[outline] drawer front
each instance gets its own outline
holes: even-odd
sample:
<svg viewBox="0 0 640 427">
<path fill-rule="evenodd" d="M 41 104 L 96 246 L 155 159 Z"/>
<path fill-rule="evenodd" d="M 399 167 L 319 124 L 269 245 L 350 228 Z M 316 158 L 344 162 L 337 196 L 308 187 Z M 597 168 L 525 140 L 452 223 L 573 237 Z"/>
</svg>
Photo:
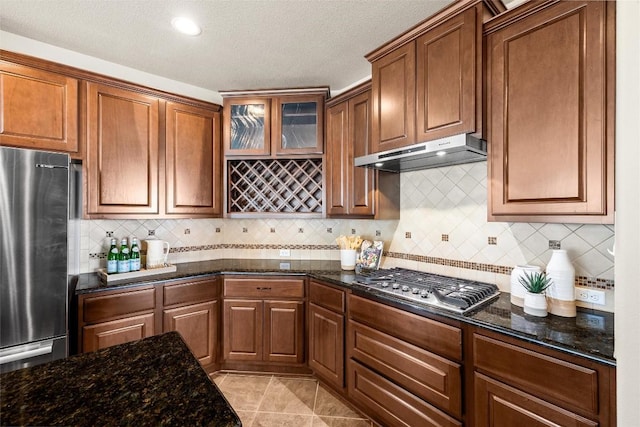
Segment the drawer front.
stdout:
<svg viewBox="0 0 640 427">
<path fill-rule="evenodd" d="M 599 411 L 598 398 L 598 375 L 597 371 L 564 361 L 480 335 L 473 334 L 473 352 L 475 369 L 533 394 L 575 410 L 581 410 L 593 415 L 597 415 Z"/>
<path fill-rule="evenodd" d="M 154 335 L 154 322 L 155 318 L 154 313 L 140 315 L 83 327 L 82 333 L 82 352 L 89 352 L 149 337 Z"/>
<path fill-rule="evenodd" d="M 345 310 L 345 291 L 340 290 L 311 281 L 309 287 L 309 300 L 310 302 L 333 311 L 343 313 Z"/>
<path fill-rule="evenodd" d="M 349 295 L 349 317 L 408 342 L 452 360 L 460 361 L 462 357 L 462 332 L 460 328 L 448 325 L 423 317 L 416 315 L 363 298 L 357 296 Z"/>
<path fill-rule="evenodd" d="M 94 323 L 124 316 L 133 313 L 151 310 L 155 309 L 155 288 L 147 288 L 132 291 L 84 298 L 83 303 L 83 319 L 85 323 Z"/>
<path fill-rule="evenodd" d="M 461 366 L 455 363 L 408 343 L 355 322 L 349 320 L 348 331 L 351 345 L 350 352 L 350 357 L 375 370 L 424 400 L 446 411 L 455 417 L 460 418 L 462 407 L 462 395 Z"/>
<path fill-rule="evenodd" d="M 462 426 L 462 423 L 456 420 L 367 368 L 354 361 L 349 361 L 349 374 L 348 389 L 349 397 L 370 411 L 373 417 L 384 425 L 393 426 L 409 426 L 413 427 L 438 426 Z"/>
<path fill-rule="evenodd" d="M 480 374 L 476 373 L 474 378 L 475 396 L 475 403 L 473 415 L 476 427 L 523 426 L 564 426 L 587 427 L 597 427 L 598 423 L 580 416 L 522 391 Z"/>
<path fill-rule="evenodd" d="M 186 303 L 194 303 L 208 301 L 216 299 L 219 294 L 218 289 L 218 279 L 208 279 L 200 281 L 165 285 L 163 289 L 164 306 L 168 306 Z"/>
<path fill-rule="evenodd" d="M 282 298 L 304 298 L 304 279 L 290 279 L 286 278 L 282 279 L 248 278 L 224 278 L 224 297 L 231 297 L 263 298 L 267 299 L 275 297 Z"/>
</svg>

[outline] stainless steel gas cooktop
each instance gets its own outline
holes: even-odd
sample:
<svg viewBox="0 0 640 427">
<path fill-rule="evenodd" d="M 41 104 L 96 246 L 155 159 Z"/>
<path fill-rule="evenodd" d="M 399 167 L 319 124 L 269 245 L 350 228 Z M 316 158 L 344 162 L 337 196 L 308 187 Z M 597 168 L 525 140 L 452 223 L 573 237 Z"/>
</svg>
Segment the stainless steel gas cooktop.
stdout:
<svg viewBox="0 0 640 427">
<path fill-rule="evenodd" d="M 355 283 L 417 303 L 463 314 L 472 310 L 498 297 L 500 293 L 496 285 L 487 283 L 455 278 L 400 268 L 394 268 L 357 273 Z"/>
</svg>

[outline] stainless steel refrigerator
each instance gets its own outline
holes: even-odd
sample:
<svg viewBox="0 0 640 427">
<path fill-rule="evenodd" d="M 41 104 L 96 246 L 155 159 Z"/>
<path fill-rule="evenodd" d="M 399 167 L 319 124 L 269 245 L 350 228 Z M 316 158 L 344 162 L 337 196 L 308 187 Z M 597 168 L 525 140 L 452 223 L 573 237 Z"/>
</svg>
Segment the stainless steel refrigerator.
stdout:
<svg viewBox="0 0 640 427">
<path fill-rule="evenodd" d="M 5 147 L 0 147 L 0 373 L 67 357 L 67 312 L 68 308 L 67 279 L 67 242 L 69 207 L 69 156 L 64 154 Z"/>
</svg>

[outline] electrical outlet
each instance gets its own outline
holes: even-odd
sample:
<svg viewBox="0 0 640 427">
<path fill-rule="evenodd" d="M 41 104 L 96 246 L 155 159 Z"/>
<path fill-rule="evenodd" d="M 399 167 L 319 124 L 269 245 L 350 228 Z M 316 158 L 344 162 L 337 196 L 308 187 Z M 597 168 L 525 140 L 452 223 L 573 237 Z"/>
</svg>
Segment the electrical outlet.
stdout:
<svg viewBox="0 0 640 427">
<path fill-rule="evenodd" d="M 601 305 L 605 305 L 605 292 L 600 290 L 590 289 L 586 288 L 576 287 L 575 290 L 575 296 L 576 300 Z"/>
<path fill-rule="evenodd" d="M 280 249 L 279 253 L 280 257 L 290 257 L 290 250 L 288 249 Z"/>
</svg>

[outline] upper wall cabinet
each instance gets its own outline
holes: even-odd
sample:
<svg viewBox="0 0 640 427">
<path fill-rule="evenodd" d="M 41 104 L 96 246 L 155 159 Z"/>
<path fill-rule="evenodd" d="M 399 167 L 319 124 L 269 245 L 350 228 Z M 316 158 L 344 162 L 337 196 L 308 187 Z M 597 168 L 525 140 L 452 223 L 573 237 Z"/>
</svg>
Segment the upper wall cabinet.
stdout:
<svg viewBox="0 0 640 427">
<path fill-rule="evenodd" d="M 371 119 L 371 86 L 368 82 L 327 102 L 326 123 L 326 185 L 327 215 L 331 217 L 346 217 L 388 219 L 399 219 L 399 174 L 377 171 L 367 168 L 355 167 L 353 158 L 369 154 Z"/>
<path fill-rule="evenodd" d="M 487 47 L 487 67 L 489 174 L 489 219 L 495 221 L 613 223 L 615 54 L 615 1 L 549 1 L 527 3 L 490 21 L 485 27 Z"/>
<path fill-rule="evenodd" d="M 261 157 L 323 154 L 324 102 L 329 88 L 318 88 L 320 89 L 296 90 L 263 91 L 221 92 L 224 98 L 224 151 L 226 156 L 257 156 Z"/>
<path fill-rule="evenodd" d="M 158 98 L 131 91 L 98 84 L 87 83 L 87 116 L 88 122 L 87 161 L 88 182 L 87 191 L 87 214 L 111 214 L 115 213 L 138 214 L 159 214 L 158 189 L 158 154 L 159 150 L 158 133 L 159 124 L 158 120 L 159 106 Z"/>
<path fill-rule="evenodd" d="M 78 134 L 78 80 L 71 77 L 5 61 L 4 51 L 0 61 L 0 126 L 0 144 L 20 147 L 68 152 L 73 156 L 79 151 Z"/>
<path fill-rule="evenodd" d="M 222 214 L 221 179 L 221 112 L 174 102 L 166 102 L 166 147 L 165 151 L 166 167 L 166 214 L 172 214 L 218 216 Z"/>
<path fill-rule="evenodd" d="M 372 63 L 372 129 L 371 152 L 379 152 L 403 147 L 416 143 L 463 133 L 473 133 L 482 137 L 482 24 L 488 17 L 505 9 L 500 2 L 468 1 L 456 2 L 390 42 L 367 55 L 367 59 Z"/>
</svg>

